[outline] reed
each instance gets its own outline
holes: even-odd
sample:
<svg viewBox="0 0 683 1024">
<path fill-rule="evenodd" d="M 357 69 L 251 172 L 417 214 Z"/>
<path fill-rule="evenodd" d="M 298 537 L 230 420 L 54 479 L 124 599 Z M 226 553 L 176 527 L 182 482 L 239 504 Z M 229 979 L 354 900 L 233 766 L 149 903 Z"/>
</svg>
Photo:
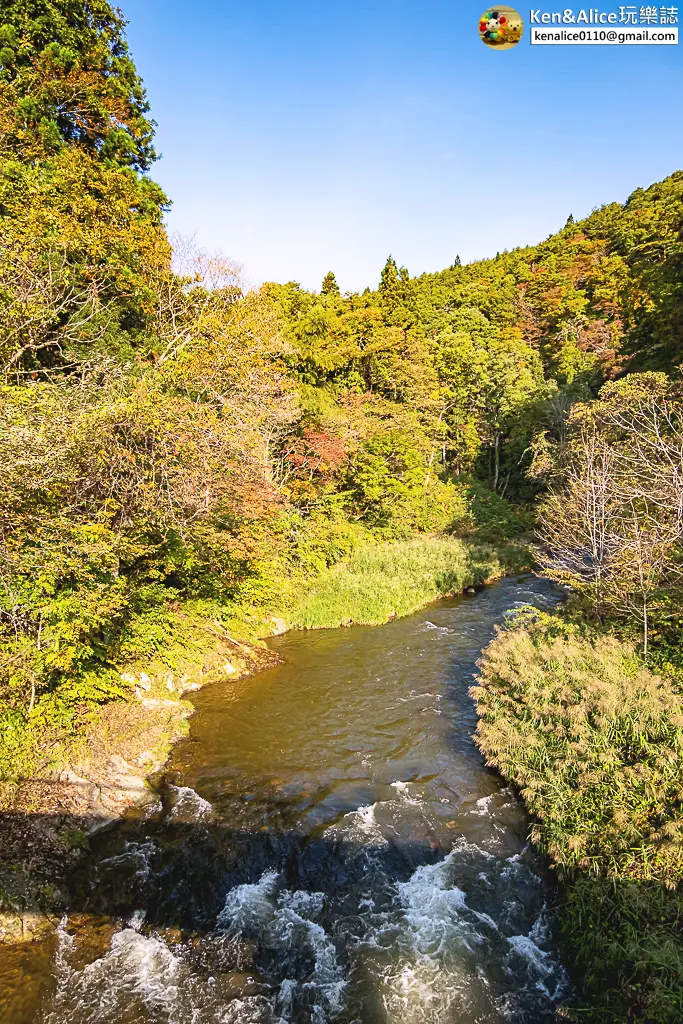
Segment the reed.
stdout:
<svg viewBox="0 0 683 1024">
<path fill-rule="evenodd" d="M 439 598 L 460 593 L 467 587 L 480 585 L 506 572 L 506 561 L 492 548 L 470 545 L 454 538 L 424 538 L 404 542 L 386 543 L 360 548 L 347 560 L 323 574 L 291 617 L 293 626 L 309 629 L 335 627 L 354 624 L 379 624 L 410 613 Z"/>
<path fill-rule="evenodd" d="M 683 876 L 683 698 L 673 681 L 649 671 L 630 646 L 563 620 L 561 616 L 542 616 L 500 632 L 483 656 L 479 683 L 471 690 L 478 712 L 477 742 L 489 763 L 518 788 L 532 816 L 531 837 L 550 857 L 560 878 L 562 895 L 556 911 L 569 965 L 574 967 L 585 1002 L 575 1018 L 582 1023 L 642 1019 L 661 1024 L 683 1020 L 683 901 L 679 892 Z"/>
</svg>

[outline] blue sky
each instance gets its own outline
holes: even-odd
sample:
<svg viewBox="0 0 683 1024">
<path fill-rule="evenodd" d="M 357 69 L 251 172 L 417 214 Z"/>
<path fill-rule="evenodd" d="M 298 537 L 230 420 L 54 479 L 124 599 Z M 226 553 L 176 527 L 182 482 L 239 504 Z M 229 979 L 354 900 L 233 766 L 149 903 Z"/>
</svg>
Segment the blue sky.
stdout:
<svg viewBox="0 0 683 1024">
<path fill-rule="evenodd" d="M 374 286 L 389 252 L 414 275 L 448 266 L 458 253 L 464 262 L 539 240 L 563 225 L 569 213 L 581 217 L 601 203 L 618 200 L 683 166 L 678 97 L 683 94 L 683 42 L 677 46 L 531 46 L 527 38 L 507 52 L 492 52 L 480 42 L 476 27 L 484 6 L 464 0 L 289 0 L 119 0 L 129 21 L 128 38 L 158 122 L 157 145 L 163 156 L 152 172 L 173 200 L 169 229 L 194 237 L 203 248 L 220 251 L 243 265 L 247 281 L 294 280 L 317 289 L 326 270 L 333 269 L 343 290 Z M 530 8 L 516 7 L 527 23 Z M 600 9 L 618 10 L 609 0 Z"/>
</svg>

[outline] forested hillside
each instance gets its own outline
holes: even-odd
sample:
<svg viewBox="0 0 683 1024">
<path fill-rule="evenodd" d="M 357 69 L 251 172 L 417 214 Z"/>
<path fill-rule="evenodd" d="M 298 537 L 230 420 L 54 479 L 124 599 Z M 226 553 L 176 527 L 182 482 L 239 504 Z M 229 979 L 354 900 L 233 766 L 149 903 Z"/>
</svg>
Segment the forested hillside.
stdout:
<svg viewBox="0 0 683 1024">
<path fill-rule="evenodd" d="M 310 625 L 305 597 L 323 573 L 364 547 L 438 534 L 456 537 L 464 567 L 456 579 L 426 556 L 429 597 L 487 577 L 496 562 L 494 546 L 532 532 L 540 512 L 539 554 L 551 576 L 576 588 L 575 614 L 587 628 L 607 630 L 633 644 L 674 681 L 679 665 L 682 423 L 679 369 L 683 356 L 683 171 L 566 225 L 540 244 L 413 278 L 389 256 L 376 288 L 343 295 L 331 271 L 313 293 L 292 282 L 245 291 L 235 265 L 167 235 L 164 218 L 170 202 L 153 180 L 154 128 L 140 79 L 127 49 L 122 18 L 105 0 L 7 1 L 0 18 L 0 781 L 50 763 L 36 758 L 36 736 L 54 728 L 73 734 L 100 703 L 130 696 L 125 669 L 197 644 L 194 632 L 208 621 L 244 640 L 265 634 L 271 614 Z M 486 752 L 514 780 L 516 772 L 491 740 Z M 660 815 L 651 827 L 679 844 L 679 832 Z M 595 510 L 609 525 L 599 537 L 585 528 Z M 677 737 L 661 734 L 680 760 L 680 712 L 676 703 Z"/>
<path fill-rule="evenodd" d="M 5 714 L 25 716 L 60 694 L 67 700 L 102 698 L 119 687 L 119 666 L 160 642 L 180 603 L 205 601 L 207 614 L 231 618 L 237 608 L 289 608 L 305 581 L 362 543 L 446 530 L 498 539 L 530 526 L 529 506 L 543 484 L 537 468 L 549 444 L 565 437 L 567 409 L 631 367 L 673 367 L 681 357 L 683 172 L 573 223 L 537 246 L 413 279 L 389 257 L 377 289 L 343 296 L 330 272 L 316 294 L 291 283 L 243 293 L 235 267 L 178 241 L 174 254 L 162 221 L 169 202 L 147 173 L 155 158 L 146 95 L 126 47 L 121 18 L 104 0 L 30 4 L 3 4 L 0 59 L 0 354 L 3 374 L 1 439 L 3 694 Z"/>
</svg>

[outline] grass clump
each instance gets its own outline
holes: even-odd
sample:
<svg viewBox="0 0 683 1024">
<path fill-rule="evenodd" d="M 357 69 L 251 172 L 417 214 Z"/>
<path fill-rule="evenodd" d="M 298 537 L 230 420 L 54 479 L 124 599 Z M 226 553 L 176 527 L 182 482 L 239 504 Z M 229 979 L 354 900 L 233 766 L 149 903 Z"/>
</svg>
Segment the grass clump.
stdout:
<svg viewBox="0 0 683 1024">
<path fill-rule="evenodd" d="M 577 1024 L 621 1024 L 625 1021 L 646 1021 L 658 1024 L 678 1024 L 683 1018 L 683 895 L 657 882 L 643 882 L 609 877 L 580 875 L 566 886 L 558 909 L 559 929 L 566 956 L 581 983 L 586 1004 L 573 1012 Z"/>
<path fill-rule="evenodd" d="M 683 819 L 678 801 L 683 793 L 683 700 L 668 682 L 641 665 L 631 649 L 607 636 L 595 639 L 569 631 L 562 637 L 538 624 L 505 632 L 490 646 L 483 659 L 481 685 L 472 688 L 480 718 L 476 737 L 489 762 L 517 784 L 536 819 L 534 836 L 559 866 L 609 872 L 623 877 L 680 879 L 683 875 Z"/>
<path fill-rule="evenodd" d="M 426 538 L 364 547 L 353 553 L 349 559 L 323 574 L 316 585 L 293 615 L 292 624 L 304 628 L 325 628 L 354 624 L 378 624 L 410 613 L 436 599 L 462 592 L 465 587 L 479 585 L 504 573 L 505 567 L 497 552 L 490 548 L 474 547 L 454 538 Z"/>
<path fill-rule="evenodd" d="M 623 1021 L 631 1018 L 663 1023 L 680 1020 L 683 985 L 682 902 L 678 891 L 683 875 L 683 698 L 671 681 L 648 670 L 628 645 L 572 625 L 555 616 L 541 616 L 534 622 L 522 621 L 498 636 L 483 655 L 479 684 L 471 689 L 480 718 L 476 738 L 489 763 L 518 787 L 534 819 L 531 837 L 551 858 L 563 883 L 558 916 L 569 962 L 574 966 L 587 1006 L 576 1019 L 583 1021 Z"/>
</svg>

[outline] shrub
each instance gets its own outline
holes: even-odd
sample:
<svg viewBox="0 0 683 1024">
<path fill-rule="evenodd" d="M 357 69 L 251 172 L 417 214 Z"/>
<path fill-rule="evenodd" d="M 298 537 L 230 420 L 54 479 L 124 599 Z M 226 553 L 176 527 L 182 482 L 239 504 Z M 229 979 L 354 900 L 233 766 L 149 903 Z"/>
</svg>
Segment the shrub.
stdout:
<svg viewBox="0 0 683 1024">
<path fill-rule="evenodd" d="M 470 520 L 476 529 L 477 535 L 482 541 L 494 543 L 507 539 L 519 537 L 533 528 L 533 514 L 530 510 L 514 505 L 504 497 L 498 494 L 481 482 L 474 480 L 469 483 L 469 508 Z"/>
<path fill-rule="evenodd" d="M 683 895 L 656 882 L 622 881 L 618 879 L 581 876 L 567 886 L 558 909 L 560 929 L 568 961 L 581 981 L 583 990 L 590 1003 L 576 1012 L 577 1024 L 619 1024 L 626 1020 L 642 1020 L 665 1024 L 675 1024 L 683 1018 L 683 937 L 680 930 L 683 917 Z"/>
<path fill-rule="evenodd" d="M 683 700 L 670 683 L 642 666 L 632 649 L 607 636 L 595 637 L 567 629 L 565 636 L 555 635 L 545 621 L 502 633 L 488 649 L 482 662 L 481 681 L 472 691 L 480 718 L 476 738 L 489 763 L 518 786 L 535 820 L 533 835 L 558 866 L 644 879 L 661 879 L 672 885 L 683 876 L 683 818 L 678 802 L 683 794 Z"/>
</svg>

